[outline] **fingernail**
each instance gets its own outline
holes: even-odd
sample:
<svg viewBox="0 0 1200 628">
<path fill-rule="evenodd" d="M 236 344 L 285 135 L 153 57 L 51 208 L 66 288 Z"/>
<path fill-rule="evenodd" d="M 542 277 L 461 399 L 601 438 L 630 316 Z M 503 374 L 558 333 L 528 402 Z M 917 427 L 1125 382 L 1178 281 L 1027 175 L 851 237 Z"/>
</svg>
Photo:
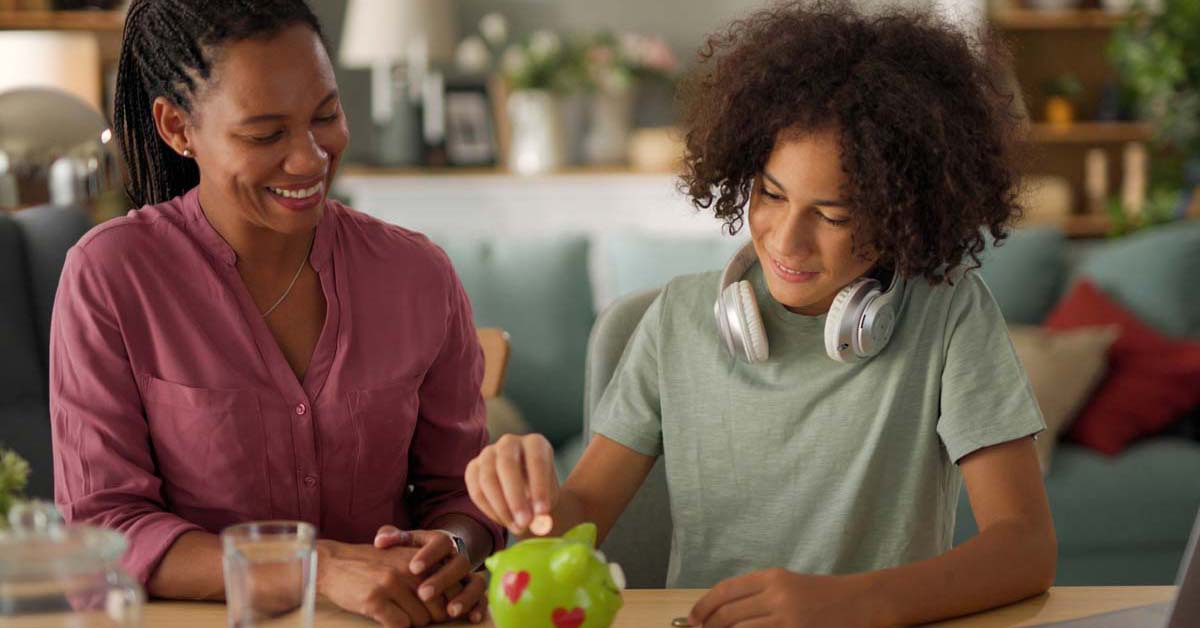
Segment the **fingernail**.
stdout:
<svg viewBox="0 0 1200 628">
<path fill-rule="evenodd" d="M 535 511 L 539 514 L 546 514 L 550 511 L 549 505 L 546 501 L 542 500 L 535 501 Z"/>
<path fill-rule="evenodd" d="M 517 513 L 516 513 L 514 522 L 518 528 L 523 528 L 528 525 L 531 517 L 528 513 L 522 511 Z"/>
<path fill-rule="evenodd" d="M 451 617 L 457 617 L 461 613 L 462 609 L 460 604 L 455 603 L 449 606 L 448 611 Z"/>
<path fill-rule="evenodd" d="M 481 614 L 477 612 L 472 613 L 470 618 L 472 622 L 477 623 L 481 622 L 483 619 Z"/>
<path fill-rule="evenodd" d="M 426 566 L 421 562 L 415 561 L 411 563 L 410 568 L 414 574 L 418 574 L 423 572 Z"/>
<path fill-rule="evenodd" d="M 432 586 L 423 586 L 419 588 L 418 593 L 419 597 L 424 601 L 427 601 L 433 597 L 434 593 Z"/>
</svg>

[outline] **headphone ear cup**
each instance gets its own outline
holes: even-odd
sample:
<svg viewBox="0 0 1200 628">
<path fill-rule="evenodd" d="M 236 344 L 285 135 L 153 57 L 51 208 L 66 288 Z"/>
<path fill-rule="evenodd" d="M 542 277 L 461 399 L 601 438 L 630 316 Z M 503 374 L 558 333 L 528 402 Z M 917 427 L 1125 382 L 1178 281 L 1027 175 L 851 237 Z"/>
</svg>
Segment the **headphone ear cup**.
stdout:
<svg viewBox="0 0 1200 628">
<path fill-rule="evenodd" d="M 752 284 L 747 281 L 740 281 L 735 285 L 738 289 L 741 318 L 744 333 L 743 337 L 746 343 L 745 353 L 748 363 L 758 363 L 766 361 L 769 356 L 769 346 L 763 323 Z"/>
<path fill-rule="evenodd" d="M 863 312 L 862 305 L 880 294 L 877 281 L 870 279 L 859 279 L 842 289 L 835 298 L 827 315 L 824 338 L 827 355 L 834 360 L 845 363 L 857 362 L 862 355 L 858 337 L 858 324 Z"/>
<path fill-rule="evenodd" d="M 872 357 L 880 353 L 889 341 L 895 326 L 896 315 L 894 306 L 889 302 L 878 295 L 872 295 L 866 305 L 863 317 L 863 323 L 856 336 L 858 346 L 856 350 L 862 357 Z"/>
</svg>

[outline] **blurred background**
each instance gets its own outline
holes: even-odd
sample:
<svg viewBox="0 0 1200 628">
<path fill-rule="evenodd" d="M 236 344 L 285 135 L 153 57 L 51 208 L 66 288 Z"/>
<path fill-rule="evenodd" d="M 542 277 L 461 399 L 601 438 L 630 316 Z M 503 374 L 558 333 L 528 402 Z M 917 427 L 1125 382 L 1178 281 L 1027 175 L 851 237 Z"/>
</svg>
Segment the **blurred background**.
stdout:
<svg viewBox="0 0 1200 628">
<path fill-rule="evenodd" d="M 561 475 L 569 471 L 582 449 L 589 352 L 588 339 L 599 314 L 617 298 L 660 286 L 674 275 L 720 268 L 745 236 L 722 236 L 720 222 L 693 209 L 674 187 L 680 148 L 673 95 L 708 33 L 767 3 L 757 0 L 311 0 L 325 30 L 353 140 L 332 193 L 363 212 L 429 234 L 452 258 L 473 302 L 478 325 L 506 329 L 512 348 L 503 395 L 488 402 L 492 438 L 507 432 L 542 431 L 557 447 Z M 1038 444 L 1060 538 L 1059 584 L 1163 584 L 1172 582 L 1200 497 L 1200 220 L 1200 0 L 908 0 L 943 14 L 965 29 L 991 28 L 1012 47 L 1013 114 L 1023 116 L 1024 220 L 1008 244 L 987 250 L 982 271 L 1001 307 L 1050 429 Z M 110 0 L 0 0 L 0 446 L 18 454 L 0 458 L 0 512 L 7 495 L 52 496 L 46 381 L 47 332 L 54 291 L 66 249 L 91 225 L 129 211 L 109 121 L 124 7 Z M 965 501 L 956 534 L 961 541 L 974 531 Z"/>
</svg>

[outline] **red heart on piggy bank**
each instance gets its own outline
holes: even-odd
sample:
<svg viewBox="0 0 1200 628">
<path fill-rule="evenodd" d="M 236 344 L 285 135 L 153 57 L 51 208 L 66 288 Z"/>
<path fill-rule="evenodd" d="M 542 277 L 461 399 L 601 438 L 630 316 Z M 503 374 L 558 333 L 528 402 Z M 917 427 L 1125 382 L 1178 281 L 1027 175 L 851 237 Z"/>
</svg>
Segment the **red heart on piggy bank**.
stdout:
<svg viewBox="0 0 1200 628">
<path fill-rule="evenodd" d="M 515 604 L 529 584 L 530 578 L 530 574 L 524 571 L 518 572 L 510 572 L 505 573 L 502 579 L 503 590 L 505 595 L 511 603 Z"/>
<path fill-rule="evenodd" d="M 583 609 L 579 607 L 575 607 L 570 612 L 563 608 L 556 608 L 552 614 L 552 620 L 556 628 L 578 628 L 585 620 L 585 613 Z"/>
</svg>

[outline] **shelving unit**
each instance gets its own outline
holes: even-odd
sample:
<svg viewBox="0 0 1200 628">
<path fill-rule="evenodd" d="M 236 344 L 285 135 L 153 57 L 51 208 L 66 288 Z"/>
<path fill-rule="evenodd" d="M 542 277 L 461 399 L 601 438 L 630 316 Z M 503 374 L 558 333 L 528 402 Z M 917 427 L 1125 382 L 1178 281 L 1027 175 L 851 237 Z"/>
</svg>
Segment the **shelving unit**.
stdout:
<svg viewBox="0 0 1200 628">
<path fill-rule="evenodd" d="M 991 20 L 994 26 L 1006 30 L 1068 30 L 1091 29 L 1109 29 L 1118 24 L 1124 19 L 1124 15 L 1097 9 L 1082 9 L 1058 11 L 1039 11 L 1024 9 L 1008 9 L 995 12 Z"/>
<path fill-rule="evenodd" d="M 125 15 L 123 11 L 82 10 L 76 11 L 28 10 L 0 10 L 0 31 L 49 31 L 91 34 L 97 40 L 100 56 L 100 65 L 97 69 L 102 86 L 109 85 L 109 78 L 118 61 Z M 102 87 L 99 96 L 107 115 L 111 113 L 110 87 Z"/>
<path fill-rule="evenodd" d="M 18 11 L 6 10 L 0 12 L 0 30 L 50 30 L 73 31 L 90 31 L 100 33 L 120 33 L 124 25 L 124 14 L 116 11 Z"/>
<path fill-rule="evenodd" d="M 1110 193 L 1116 194 L 1122 183 L 1122 149 L 1127 142 L 1147 142 L 1152 139 L 1152 128 L 1145 123 L 1101 121 L 1094 120 L 1104 86 L 1118 77 L 1107 57 L 1107 48 L 1112 29 L 1126 19 L 1126 15 L 1092 8 L 1061 11 L 1040 11 L 1014 7 L 994 9 L 989 21 L 1010 46 L 1015 74 L 1029 115 L 1033 121 L 1025 138 L 1028 174 L 1064 177 L 1070 185 L 1074 199 L 1071 214 L 1063 218 L 1060 225 L 1070 237 L 1101 237 L 1109 233 L 1110 221 L 1106 215 L 1087 215 L 1084 185 L 1084 162 L 1089 150 L 1099 148 L 1107 152 Z M 1083 86 L 1084 94 L 1076 108 L 1076 122 L 1068 126 L 1056 126 L 1043 122 L 1046 99 L 1044 85 L 1062 74 L 1074 74 Z"/>
</svg>

